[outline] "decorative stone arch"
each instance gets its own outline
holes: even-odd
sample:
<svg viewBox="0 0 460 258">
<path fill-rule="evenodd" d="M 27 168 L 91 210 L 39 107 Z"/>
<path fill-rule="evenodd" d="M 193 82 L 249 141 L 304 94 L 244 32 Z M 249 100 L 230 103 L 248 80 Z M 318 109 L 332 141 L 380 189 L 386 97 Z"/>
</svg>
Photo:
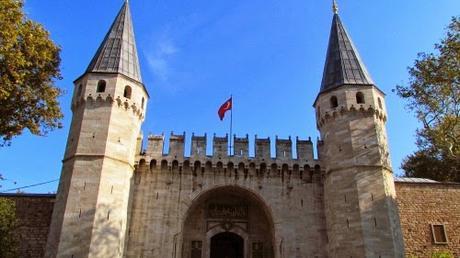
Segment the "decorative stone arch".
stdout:
<svg viewBox="0 0 460 258">
<path fill-rule="evenodd" d="M 199 208 L 201 208 L 217 196 L 229 194 L 230 195 L 236 195 L 248 202 L 248 216 L 252 211 L 249 209 L 255 209 L 259 213 L 263 213 L 263 218 L 257 218 L 260 220 L 266 220 L 268 228 L 264 232 L 265 238 L 270 240 L 266 247 L 270 258 L 275 257 L 276 244 L 274 219 L 272 210 L 267 201 L 258 193 L 252 189 L 237 185 L 221 185 L 192 193 L 191 200 L 186 202 L 190 204 L 183 203 L 189 207 L 181 211 L 180 217 L 182 218 L 181 231 L 181 240 L 180 249 L 183 257 L 190 257 L 189 249 L 191 246 L 189 241 L 194 240 L 202 241 L 202 257 L 210 258 L 211 237 L 224 232 L 231 232 L 241 237 L 244 241 L 244 257 L 250 257 L 251 244 L 254 239 L 251 240 L 250 234 L 250 216 L 248 219 L 248 225 L 247 230 L 237 225 L 227 228 L 223 226 L 215 226 L 210 228 L 206 228 L 203 235 L 191 237 L 187 235 L 191 225 L 197 225 L 191 219 Z M 205 223 L 209 223 L 209 217 L 206 217 Z M 225 220 L 224 218 L 222 224 Z"/>
</svg>

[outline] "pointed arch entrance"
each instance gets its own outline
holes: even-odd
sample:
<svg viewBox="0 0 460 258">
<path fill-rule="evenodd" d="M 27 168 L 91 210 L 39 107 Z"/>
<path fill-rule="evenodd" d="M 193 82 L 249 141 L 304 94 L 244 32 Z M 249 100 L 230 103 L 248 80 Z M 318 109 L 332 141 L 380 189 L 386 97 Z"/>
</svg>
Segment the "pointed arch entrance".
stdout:
<svg viewBox="0 0 460 258">
<path fill-rule="evenodd" d="M 274 226 L 270 210 L 262 198 L 250 190 L 236 186 L 223 186 L 206 191 L 197 196 L 188 210 L 184 220 L 182 241 L 183 245 L 182 250 L 182 257 L 195 258 L 273 258 Z"/>
</svg>

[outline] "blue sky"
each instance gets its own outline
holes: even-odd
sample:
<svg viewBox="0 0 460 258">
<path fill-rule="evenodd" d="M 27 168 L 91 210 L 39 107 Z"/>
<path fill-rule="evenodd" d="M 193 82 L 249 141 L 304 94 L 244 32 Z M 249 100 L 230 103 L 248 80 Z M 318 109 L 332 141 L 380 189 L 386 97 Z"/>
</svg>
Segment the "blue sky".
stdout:
<svg viewBox="0 0 460 258">
<path fill-rule="evenodd" d="M 302 138 L 318 138 L 312 105 L 320 86 L 332 15 L 330 0 L 245 0 L 223 1 L 195 0 L 130 0 L 143 79 L 150 93 L 147 115 L 143 128 L 144 134 L 155 133 L 186 132 L 188 138 L 193 134 L 208 134 L 208 146 L 213 134 L 224 135 L 228 132 L 228 120 L 220 123 L 216 111 L 231 93 L 234 97 L 234 133 L 241 135 L 249 134 L 252 147 L 255 133 L 260 137 L 283 138 L 298 136 Z M 401 160 L 415 149 L 414 138 L 417 122 L 404 107 L 404 102 L 390 91 L 398 84 L 406 84 L 408 76 L 406 67 L 412 64 L 418 52 L 430 51 L 443 35 L 451 16 L 460 14 L 460 0 L 413 0 L 361 1 L 339 0 L 340 15 L 375 82 L 387 95 L 386 101 L 389 119 L 387 124 L 393 168 L 398 175 Z M 49 30 L 54 41 L 62 47 L 62 73 L 64 78 L 56 84 L 67 92 L 59 99 L 64 115 L 64 128 L 53 132 L 45 137 L 32 136 L 27 132 L 13 140 L 12 146 L 0 148 L 0 172 L 9 180 L 3 181 L 3 190 L 59 178 L 62 159 L 71 118 L 70 101 L 73 88 L 72 81 L 83 73 L 122 4 L 123 0 L 77 0 L 28 0 L 25 7 L 27 14 L 33 19 L 43 24 Z M 23 190 L 27 192 L 55 192 L 57 186 L 57 182 Z"/>
</svg>

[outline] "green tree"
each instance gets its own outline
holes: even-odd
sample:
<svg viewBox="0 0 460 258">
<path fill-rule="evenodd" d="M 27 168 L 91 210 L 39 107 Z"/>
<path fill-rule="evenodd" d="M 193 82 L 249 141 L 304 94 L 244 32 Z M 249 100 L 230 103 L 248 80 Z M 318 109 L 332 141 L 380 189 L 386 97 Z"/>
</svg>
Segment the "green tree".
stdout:
<svg viewBox="0 0 460 258">
<path fill-rule="evenodd" d="M 417 118 L 423 126 L 417 130 L 417 142 L 418 150 L 403 161 L 402 167 L 405 171 L 407 176 L 425 177 L 443 181 L 460 181 L 459 171 L 460 167 L 460 17 L 453 17 L 444 38 L 435 47 L 436 53 L 420 53 L 413 66 L 408 68 L 410 77 L 409 84 L 405 86 L 397 86 L 396 91 L 398 95 L 408 101 L 407 105 L 409 109 L 415 113 Z"/>
<path fill-rule="evenodd" d="M 39 24 L 27 18 L 23 13 L 23 0 L 0 0 L 0 128 L 1 146 L 11 143 L 12 138 L 22 133 L 25 128 L 35 135 L 44 135 L 53 129 L 61 127 L 61 121 L 62 115 L 57 98 L 61 95 L 61 90 L 54 85 L 55 80 L 61 79 L 60 70 L 60 48 L 54 44 L 46 30 Z"/>
<path fill-rule="evenodd" d="M 437 252 L 433 253 L 431 257 L 434 258 L 454 258 L 454 257 L 451 252 L 447 251 L 439 251 L 441 252 Z"/>
<path fill-rule="evenodd" d="M 15 203 L 11 200 L 4 198 L 0 198 L 0 258 L 10 258 L 17 257 L 17 251 L 18 241 L 16 237 L 15 230 L 17 225 L 15 211 Z"/>
</svg>

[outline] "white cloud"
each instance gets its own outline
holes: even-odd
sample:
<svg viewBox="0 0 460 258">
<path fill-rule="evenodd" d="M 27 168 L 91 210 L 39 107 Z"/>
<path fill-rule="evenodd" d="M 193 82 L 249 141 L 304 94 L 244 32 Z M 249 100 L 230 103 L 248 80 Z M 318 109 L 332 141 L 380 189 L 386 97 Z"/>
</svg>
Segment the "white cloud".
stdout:
<svg viewBox="0 0 460 258">
<path fill-rule="evenodd" d="M 167 37 L 163 37 L 159 39 L 161 40 L 156 41 L 152 50 L 146 52 L 146 56 L 148 64 L 154 75 L 157 78 L 164 81 L 167 81 L 172 70 L 170 62 L 174 56 L 179 50 L 172 40 Z"/>
</svg>

